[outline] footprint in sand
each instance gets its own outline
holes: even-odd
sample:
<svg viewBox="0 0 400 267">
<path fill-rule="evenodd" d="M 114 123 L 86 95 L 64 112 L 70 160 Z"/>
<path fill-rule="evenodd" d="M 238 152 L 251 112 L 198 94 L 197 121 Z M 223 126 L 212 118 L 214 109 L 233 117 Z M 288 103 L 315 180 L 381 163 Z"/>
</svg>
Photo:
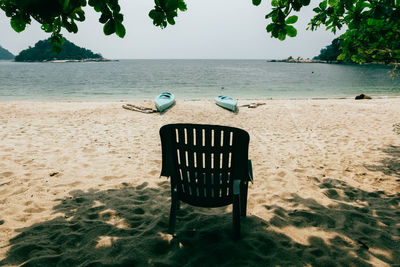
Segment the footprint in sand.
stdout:
<svg viewBox="0 0 400 267">
<path fill-rule="evenodd" d="M 140 185 L 136 186 L 136 190 L 142 190 L 148 186 L 148 184 L 149 183 L 145 182 Z"/>
<path fill-rule="evenodd" d="M 120 177 L 114 176 L 104 176 L 102 179 L 106 181 L 108 181 L 119 178 Z"/>
<path fill-rule="evenodd" d="M 170 183 L 167 181 L 161 181 L 163 182 L 159 182 L 156 184 L 160 187 L 164 189 L 166 189 L 170 187 Z"/>
<path fill-rule="evenodd" d="M 280 171 L 277 175 L 281 177 L 285 177 L 286 176 L 286 172 L 282 171 Z"/>
<path fill-rule="evenodd" d="M 161 160 L 160 160 L 156 159 L 158 160 L 153 160 L 154 164 L 161 165 Z"/>
<path fill-rule="evenodd" d="M 153 170 L 148 173 L 152 176 L 158 175 L 159 174 L 159 170 Z"/>
<path fill-rule="evenodd" d="M 23 211 L 26 213 L 40 213 L 44 211 L 45 210 L 44 208 L 36 207 L 37 208 L 33 207 L 32 208 L 28 208 Z"/>
<path fill-rule="evenodd" d="M 0 172 L 0 177 L 9 177 L 13 175 L 15 173 L 11 172 L 2 172 L 1 174 Z"/>
<path fill-rule="evenodd" d="M 83 150 L 83 152 L 88 153 L 92 153 L 96 151 L 94 148 L 89 148 L 85 147 Z"/>
</svg>

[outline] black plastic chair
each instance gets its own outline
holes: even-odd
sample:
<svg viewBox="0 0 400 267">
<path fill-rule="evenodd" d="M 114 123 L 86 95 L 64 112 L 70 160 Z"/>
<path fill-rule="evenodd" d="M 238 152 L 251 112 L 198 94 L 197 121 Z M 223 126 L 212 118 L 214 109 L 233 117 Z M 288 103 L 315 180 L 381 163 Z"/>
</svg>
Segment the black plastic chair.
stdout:
<svg viewBox="0 0 400 267">
<path fill-rule="evenodd" d="M 194 206 L 205 207 L 219 207 L 233 204 L 233 217 L 234 239 L 240 238 L 240 216 L 246 216 L 248 181 L 253 181 L 251 162 L 248 158 L 249 134 L 244 130 L 232 127 L 213 125 L 189 124 L 170 124 L 162 126 L 160 131 L 162 150 L 162 167 L 161 176 L 171 177 L 171 207 L 169 225 L 169 233 L 173 234 L 175 229 L 176 211 L 179 207 L 179 200 Z"/>
</svg>

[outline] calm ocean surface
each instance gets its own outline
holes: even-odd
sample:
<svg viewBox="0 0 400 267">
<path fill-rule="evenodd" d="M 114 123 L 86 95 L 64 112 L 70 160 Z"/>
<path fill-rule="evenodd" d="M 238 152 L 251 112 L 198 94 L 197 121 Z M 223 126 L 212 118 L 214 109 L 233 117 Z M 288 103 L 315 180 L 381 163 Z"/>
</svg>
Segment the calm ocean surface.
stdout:
<svg viewBox="0 0 400 267">
<path fill-rule="evenodd" d="M 164 91 L 169 91 L 174 93 L 177 99 L 212 99 L 216 96 L 222 94 L 241 99 L 267 98 L 278 99 L 311 98 L 352 98 L 356 95 L 362 93 L 368 94 L 374 97 L 387 97 L 400 96 L 400 78 L 390 79 L 390 67 L 382 66 L 364 66 L 309 63 L 305 64 L 289 63 L 273 63 L 262 60 L 123 60 L 108 62 L 66 63 L 20 63 L 0 61 L 0 101 L 23 100 L 43 101 L 58 100 L 98 101 L 141 100 L 152 99 L 158 94 Z"/>
</svg>

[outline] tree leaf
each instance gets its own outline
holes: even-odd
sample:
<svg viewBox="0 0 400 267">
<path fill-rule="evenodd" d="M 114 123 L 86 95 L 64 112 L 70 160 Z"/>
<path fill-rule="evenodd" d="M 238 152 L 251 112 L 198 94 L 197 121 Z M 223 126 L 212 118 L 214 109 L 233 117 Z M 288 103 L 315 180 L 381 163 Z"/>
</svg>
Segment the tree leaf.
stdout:
<svg viewBox="0 0 400 267">
<path fill-rule="evenodd" d="M 289 25 L 285 26 L 286 31 L 288 36 L 293 37 L 295 37 L 297 35 L 297 31 L 293 26 Z"/>
<path fill-rule="evenodd" d="M 150 18 L 154 20 L 156 16 L 157 11 L 153 9 L 153 10 L 150 11 L 148 15 L 149 15 Z"/>
<path fill-rule="evenodd" d="M 115 29 L 116 35 L 120 37 L 121 38 L 123 38 L 125 36 L 126 32 L 126 30 L 124 26 L 121 22 L 117 21 L 115 23 Z"/>
<path fill-rule="evenodd" d="M 15 16 L 11 18 L 10 23 L 12 27 L 16 32 L 20 32 L 24 31 L 26 27 L 26 23 L 22 16 Z"/>
<path fill-rule="evenodd" d="M 265 16 L 265 19 L 271 18 L 271 17 L 275 16 L 276 12 L 277 14 L 277 9 L 273 9 L 273 11 L 272 11 Z"/>
<path fill-rule="evenodd" d="M 279 4 L 278 0 L 272 0 L 271 3 L 272 6 L 277 7 L 279 6 Z"/>
<path fill-rule="evenodd" d="M 292 2 L 292 6 L 293 10 L 297 11 L 301 11 L 299 10 L 301 9 L 303 5 L 302 6 L 302 2 L 297 0 L 298 1 L 294 1 Z"/>
<path fill-rule="evenodd" d="M 173 17 L 167 17 L 167 20 L 170 25 L 175 25 L 175 21 Z"/>
<path fill-rule="evenodd" d="M 315 13 L 319 13 L 323 11 L 321 9 L 317 7 L 318 8 L 314 8 L 313 10 Z"/>
<path fill-rule="evenodd" d="M 338 0 L 328 0 L 328 4 L 331 6 L 335 6 L 337 4 Z"/>
<path fill-rule="evenodd" d="M 326 1 L 322 1 L 319 5 L 319 7 L 323 10 L 325 10 L 327 6 L 327 1 L 325 0 Z"/>
<path fill-rule="evenodd" d="M 64 0 L 63 9 L 65 11 L 69 10 L 68 9 L 69 3 L 70 5 L 70 0 Z"/>
<path fill-rule="evenodd" d="M 287 19 L 286 19 L 285 23 L 288 24 L 293 24 L 297 22 L 298 18 L 296 15 L 292 15 L 294 16 L 291 16 Z"/>
<path fill-rule="evenodd" d="M 114 33 L 116 29 L 115 22 L 113 19 L 111 19 L 104 25 L 103 30 L 105 34 L 106 35 L 110 35 Z"/>
<path fill-rule="evenodd" d="M 179 4 L 178 1 L 179 0 L 166 0 L 166 6 L 165 4 L 166 10 L 166 11 L 170 11 L 178 9 Z"/>
<path fill-rule="evenodd" d="M 70 23 L 67 19 L 63 19 L 63 25 L 65 29 L 68 29 L 66 30 L 73 33 L 77 33 L 78 29 L 77 25 L 76 24 L 72 19 Z"/>
<path fill-rule="evenodd" d="M 99 20 L 100 23 L 105 24 L 110 18 L 108 15 L 103 13 L 100 17 Z"/>
<path fill-rule="evenodd" d="M 286 34 L 282 33 L 279 33 L 278 39 L 282 41 L 284 41 L 286 38 Z"/>
<path fill-rule="evenodd" d="M 85 20 L 85 15 L 84 11 L 80 8 L 78 8 L 73 11 L 75 12 L 70 15 L 72 16 L 74 20 L 78 21 L 82 21 L 81 22 Z"/>
<path fill-rule="evenodd" d="M 277 16 L 276 21 L 281 23 L 284 24 L 286 16 L 285 16 L 284 12 L 280 9 L 278 9 L 278 13 Z"/>
<path fill-rule="evenodd" d="M 267 26 L 266 28 L 267 32 L 272 32 L 274 30 L 275 26 L 276 25 L 272 23 L 268 25 Z"/>
<path fill-rule="evenodd" d="M 180 11 L 186 11 L 187 9 L 186 3 L 182 0 L 178 0 L 178 7 Z"/>
<path fill-rule="evenodd" d="M 123 19 L 123 15 L 120 13 L 114 15 L 114 20 L 118 22 L 122 23 Z"/>
<path fill-rule="evenodd" d="M 53 25 L 51 24 L 43 24 L 41 27 L 42 31 L 43 29 L 44 31 L 49 33 L 53 31 Z"/>
<path fill-rule="evenodd" d="M 253 5 L 257 6 L 260 5 L 261 1 L 262 0 L 252 0 Z"/>
</svg>

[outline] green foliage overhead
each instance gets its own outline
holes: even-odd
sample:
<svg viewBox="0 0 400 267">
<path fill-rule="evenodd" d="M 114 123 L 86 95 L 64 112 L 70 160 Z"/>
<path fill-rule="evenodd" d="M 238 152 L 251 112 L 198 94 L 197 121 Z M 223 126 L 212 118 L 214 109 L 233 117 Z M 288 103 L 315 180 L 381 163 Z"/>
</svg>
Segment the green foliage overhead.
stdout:
<svg viewBox="0 0 400 267">
<path fill-rule="evenodd" d="M 309 24 L 312 31 L 325 24 L 326 29 L 335 32 L 344 26 L 348 26 L 346 32 L 340 36 L 341 41 L 340 45 L 342 52 L 338 57 L 339 60 L 349 60 L 362 63 L 372 60 L 372 61 L 389 63 L 393 62 L 398 63 L 400 60 L 400 0 L 372 0 L 368 1 L 360 0 L 330 0 L 314 9 L 316 14 Z"/>
<path fill-rule="evenodd" d="M 338 58 L 345 61 L 349 60 L 362 63 L 370 59 L 381 62 L 400 62 L 400 46 L 398 40 L 400 40 L 400 0 L 323 0 L 315 5 L 314 9 L 315 15 L 311 20 L 308 29 L 315 30 L 322 26 L 334 33 L 345 26 L 346 32 L 340 36 L 341 53 Z M 85 20 L 85 13 L 83 9 L 87 4 L 100 14 L 99 22 L 103 24 L 103 30 L 106 35 L 115 34 L 121 38 L 125 36 L 126 32 L 123 22 L 119 0 L 0 0 L 0 7 L 10 19 L 11 27 L 18 32 L 23 31 L 33 18 L 42 25 L 43 30 L 52 34 L 51 40 L 54 45 L 53 49 L 59 52 L 62 42 L 61 29 L 75 33 L 79 30 L 76 22 L 81 22 Z M 266 30 L 273 37 L 284 41 L 287 36 L 292 37 L 297 36 L 297 31 L 294 25 L 299 17 L 292 13 L 301 11 L 303 7 L 310 5 L 310 0 L 268 0 L 273 9 L 265 16 L 268 21 Z M 154 25 L 162 28 L 175 24 L 175 19 L 178 15 L 178 11 L 185 11 L 187 7 L 184 0 L 154 0 L 156 6 L 148 13 Z M 262 4 L 262 0 L 252 0 L 252 4 L 258 6 Z M 230 1 L 226 1 L 227 9 Z"/>
<path fill-rule="evenodd" d="M 40 62 L 44 61 L 57 60 L 76 60 L 89 59 L 100 58 L 103 57 L 99 54 L 95 54 L 91 51 L 87 49 L 79 47 L 65 39 L 63 39 L 63 43 L 60 48 L 62 48 L 58 54 L 52 50 L 52 44 L 50 38 L 49 39 L 40 41 L 36 43 L 34 47 L 30 47 L 30 48 L 22 51 L 15 57 L 15 61 L 34 62 L 38 61 Z"/>
<path fill-rule="evenodd" d="M 10 60 L 14 59 L 14 55 L 7 50 L 0 46 L 0 60 Z"/>
</svg>

